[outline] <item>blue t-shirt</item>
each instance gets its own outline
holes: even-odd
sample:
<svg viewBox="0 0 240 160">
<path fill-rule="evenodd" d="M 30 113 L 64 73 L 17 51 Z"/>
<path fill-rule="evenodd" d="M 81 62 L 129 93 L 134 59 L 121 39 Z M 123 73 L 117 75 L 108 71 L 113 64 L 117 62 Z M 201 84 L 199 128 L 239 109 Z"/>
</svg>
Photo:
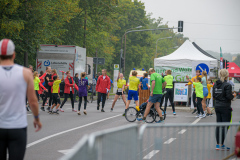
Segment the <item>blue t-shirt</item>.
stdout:
<svg viewBox="0 0 240 160">
<path fill-rule="evenodd" d="M 142 82 L 142 90 L 148 90 L 148 85 L 147 87 L 148 79 L 149 78 L 144 78 L 144 80 L 142 76 L 140 79 L 140 82 Z"/>
</svg>

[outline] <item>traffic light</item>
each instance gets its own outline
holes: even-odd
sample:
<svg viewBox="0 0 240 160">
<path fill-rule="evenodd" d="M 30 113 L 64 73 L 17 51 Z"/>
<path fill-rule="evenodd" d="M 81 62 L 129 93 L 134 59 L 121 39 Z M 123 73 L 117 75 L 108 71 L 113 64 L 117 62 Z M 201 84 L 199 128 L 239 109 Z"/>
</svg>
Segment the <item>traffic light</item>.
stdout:
<svg viewBox="0 0 240 160">
<path fill-rule="evenodd" d="M 229 61 L 226 60 L 226 69 L 230 68 L 229 67 Z"/>
<path fill-rule="evenodd" d="M 227 60 L 223 59 L 223 68 L 226 68 L 226 61 Z"/>
<path fill-rule="evenodd" d="M 178 21 L 178 32 L 183 32 L 183 21 Z"/>
<path fill-rule="evenodd" d="M 125 58 L 121 57 L 121 68 L 124 68 L 124 59 Z"/>
</svg>

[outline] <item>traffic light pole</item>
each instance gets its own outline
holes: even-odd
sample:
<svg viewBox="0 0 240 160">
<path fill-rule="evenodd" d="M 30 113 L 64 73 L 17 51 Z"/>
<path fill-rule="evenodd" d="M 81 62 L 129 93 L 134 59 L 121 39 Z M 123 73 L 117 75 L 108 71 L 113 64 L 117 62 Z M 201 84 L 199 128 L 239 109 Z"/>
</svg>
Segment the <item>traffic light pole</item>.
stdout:
<svg viewBox="0 0 240 160">
<path fill-rule="evenodd" d="M 149 29 L 137 30 L 133 30 L 125 32 L 125 33 L 122 38 L 121 52 L 123 49 L 123 37 L 125 37 L 125 41 L 124 56 L 124 66 L 121 66 L 122 69 L 123 67 L 123 73 L 125 76 L 125 68 L 126 54 L 126 34 L 134 32 L 139 32 L 148 31 L 163 30 L 179 29 L 180 29 L 182 33 L 183 28 L 183 25 L 179 26 L 181 27 L 166 28 Z"/>
</svg>

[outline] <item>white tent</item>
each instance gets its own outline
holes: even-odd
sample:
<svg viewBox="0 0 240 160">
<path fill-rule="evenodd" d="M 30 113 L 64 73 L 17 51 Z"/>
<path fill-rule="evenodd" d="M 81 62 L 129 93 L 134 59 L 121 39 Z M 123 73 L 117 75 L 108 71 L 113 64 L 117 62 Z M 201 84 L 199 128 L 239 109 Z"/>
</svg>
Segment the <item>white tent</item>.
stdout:
<svg viewBox="0 0 240 160">
<path fill-rule="evenodd" d="M 210 63 L 210 68 L 218 67 L 218 60 L 205 55 L 201 52 L 188 40 L 186 40 L 178 49 L 171 54 L 163 57 L 157 58 L 154 59 L 154 65 L 155 67 L 159 66 L 163 66 L 186 67 L 192 67 L 192 62 L 195 61 L 209 61 Z"/>
</svg>

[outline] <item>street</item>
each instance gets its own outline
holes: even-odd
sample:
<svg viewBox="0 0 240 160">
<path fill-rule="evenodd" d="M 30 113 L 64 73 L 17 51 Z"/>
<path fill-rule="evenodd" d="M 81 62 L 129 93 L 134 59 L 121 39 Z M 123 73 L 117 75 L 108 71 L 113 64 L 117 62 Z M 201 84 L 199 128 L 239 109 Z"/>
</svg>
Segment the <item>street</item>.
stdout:
<svg viewBox="0 0 240 160">
<path fill-rule="evenodd" d="M 87 115 L 84 115 L 82 109 L 80 117 L 76 112 L 72 112 L 71 107 L 69 101 L 65 104 L 63 108 L 65 112 L 62 112 L 58 115 L 50 115 L 46 112 L 40 111 L 40 118 L 43 125 L 42 130 L 36 133 L 32 124 L 33 120 L 33 117 L 29 111 L 28 114 L 28 136 L 27 149 L 25 157 L 26 160 L 30 160 L 35 159 L 35 160 L 50 159 L 57 159 L 61 157 L 79 141 L 85 134 L 89 134 L 98 131 L 102 130 L 130 124 L 122 115 L 125 107 L 121 99 L 117 102 L 113 111 L 114 112 L 110 112 L 111 105 L 113 100 L 111 99 L 106 101 L 105 109 L 105 113 L 96 110 L 96 100 L 92 103 L 88 103 L 87 110 Z M 215 122 L 215 114 L 211 117 L 207 117 L 203 119 L 196 119 L 194 115 L 188 110 L 176 110 L 177 114 L 176 116 L 172 115 L 171 111 L 171 107 L 168 106 L 167 117 L 164 123 L 166 124 L 170 123 L 174 124 L 179 123 L 192 123 Z M 171 150 L 177 146 L 175 146 L 176 141 L 180 141 L 182 143 L 180 139 L 176 138 L 171 138 L 171 134 L 165 132 L 160 136 L 163 137 L 164 143 L 163 145 L 168 145 L 167 149 L 176 152 L 176 150 Z M 155 151 L 153 146 L 146 144 L 144 150 L 143 155 L 143 159 L 152 159 L 160 156 L 159 154 L 159 150 Z M 240 113 L 240 109 L 238 105 L 240 100 L 235 100 L 232 105 L 234 111 L 233 114 L 233 122 L 239 122 L 240 118 L 239 113 Z M 197 138 L 192 139 L 191 132 L 195 135 L 196 130 L 190 132 L 190 129 L 186 131 L 179 131 L 184 135 L 185 133 L 187 137 L 191 142 Z M 196 141 L 192 142 L 195 146 L 188 145 L 189 151 L 190 152 L 192 148 L 197 146 L 195 144 L 200 141 Z M 174 129 L 170 129 L 171 133 L 176 132 Z M 215 144 L 211 144 L 214 150 L 215 148 Z M 214 140 L 214 132 L 211 132 L 213 138 Z M 75 103 L 75 109 L 77 109 L 77 103 Z M 141 127 L 141 122 L 133 122 L 138 123 Z M 202 138 L 204 133 L 204 132 L 200 134 Z M 130 106 L 134 106 L 133 101 Z M 211 131 L 205 132 L 207 135 Z M 160 125 L 155 123 L 153 124 Z"/>
</svg>

